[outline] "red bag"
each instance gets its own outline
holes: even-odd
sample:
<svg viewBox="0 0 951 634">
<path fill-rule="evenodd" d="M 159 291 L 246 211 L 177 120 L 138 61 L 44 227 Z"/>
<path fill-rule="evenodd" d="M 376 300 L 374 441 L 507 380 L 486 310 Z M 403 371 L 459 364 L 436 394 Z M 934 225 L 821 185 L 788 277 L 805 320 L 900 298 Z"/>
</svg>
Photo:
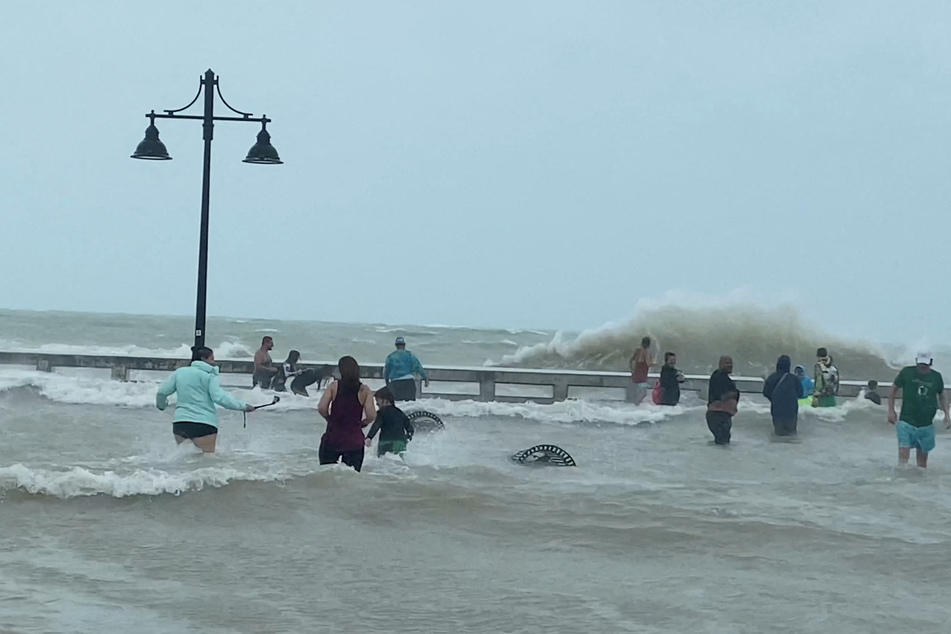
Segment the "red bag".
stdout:
<svg viewBox="0 0 951 634">
<path fill-rule="evenodd" d="M 652 400 L 655 405 L 661 405 L 662 403 L 663 394 L 661 386 L 660 381 L 657 381 L 652 391 Z"/>
</svg>

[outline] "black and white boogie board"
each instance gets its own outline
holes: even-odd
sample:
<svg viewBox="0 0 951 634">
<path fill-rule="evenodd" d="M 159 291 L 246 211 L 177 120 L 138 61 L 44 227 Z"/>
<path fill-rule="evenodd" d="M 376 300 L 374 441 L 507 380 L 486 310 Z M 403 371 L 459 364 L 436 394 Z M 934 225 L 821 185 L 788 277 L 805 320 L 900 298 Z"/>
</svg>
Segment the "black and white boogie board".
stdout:
<svg viewBox="0 0 951 634">
<path fill-rule="evenodd" d="M 432 432 L 441 430 L 445 428 L 443 421 L 435 414 L 424 410 L 419 410 L 406 414 L 417 432 Z"/>
<path fill-rule="evenodd" d="M 563 449 L 557 446 L 548 444 L 540 444 L 516 453 L 511 456 L 512 460 L 521 464 L 532 465 L 571 466 L 577 466 L 573 458 Z"/>
</svg>

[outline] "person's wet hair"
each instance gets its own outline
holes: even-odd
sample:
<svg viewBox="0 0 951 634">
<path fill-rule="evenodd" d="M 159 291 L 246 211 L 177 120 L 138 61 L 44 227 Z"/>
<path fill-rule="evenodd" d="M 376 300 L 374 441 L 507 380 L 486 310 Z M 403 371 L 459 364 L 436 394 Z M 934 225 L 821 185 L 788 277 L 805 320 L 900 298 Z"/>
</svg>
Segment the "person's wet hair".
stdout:
<svg viewBox="0 0 951 634">
<path fill-rule="evenodd" d="M 206 361 L 213 356 L 213 350 L 207 347 L 192 347 L 192 361 Z"/>
<path fill-rule="evenodd" d="M 263 345 L 269 341 L 272 341 L 273 343 L 273 338 L 270 336 L 264 336 L 262 339 L 262 345 Z"/>
<path fill-rule="evenodd" d="M 676 353 L 672 352 L 666 352 L 665 355 L 665 363 L 669 362 L 670 358 L 676 356 Z"/>
<path fill-rule="evenodd" d="M 869 388 L 873 390 L 877 389 L 879 383 L 875 380 L 869 380 L 867 384 Z"/>
<path fill-rule="evenodd" d="M 299 351 L 295 350 L 291 350 L 289 353 L 285 363 L 292 364 L 296 364 L 299 360 L 301 355 Z"/>
<path fill-rule="evenodd" d="M 641 346 L 646 348 L 650 346 L 651 345 L 651 341 L 650 337 L 643 337 L 641 341 Z"/>
<path fill-rule="evenodd" d="M 386 386 L 378 390 L 374 394 L 375 398 L 379 399 L 386 404 L 390 404 L 391 405 L 395 404 L 395 398 L 390 388 Z"/>
<path fill-rule="evenodd" d="M 340 386 L 344 393 L 356 393 L 360 387 L 360 368 L 356 360 L 351 356 L 344 356 L 339 359 L 338 364 L 338 369 L 340 373 Z"/>
<path fill-rule="evenodd" d="M 817 354 L 816 352 L 817 357 L 824 357 L 828 356 L 828 353 L 826 348 L 822 347 L 817 349 Z"/>
</svg>

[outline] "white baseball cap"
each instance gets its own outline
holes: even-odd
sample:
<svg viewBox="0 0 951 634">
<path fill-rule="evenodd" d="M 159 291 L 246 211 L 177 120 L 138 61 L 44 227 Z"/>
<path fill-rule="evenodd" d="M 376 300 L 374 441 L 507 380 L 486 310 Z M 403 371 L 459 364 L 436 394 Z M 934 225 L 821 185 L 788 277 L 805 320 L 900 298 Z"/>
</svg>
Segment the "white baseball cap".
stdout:
<svg viewBox="0 0 951 634">
<path fill-rule="evenodd" d="M 916 364 L 924 364 L 931 365 L 933 361 L 933 355 L 929 352 L 918 352 L 916 356 Z"/>
</svg>

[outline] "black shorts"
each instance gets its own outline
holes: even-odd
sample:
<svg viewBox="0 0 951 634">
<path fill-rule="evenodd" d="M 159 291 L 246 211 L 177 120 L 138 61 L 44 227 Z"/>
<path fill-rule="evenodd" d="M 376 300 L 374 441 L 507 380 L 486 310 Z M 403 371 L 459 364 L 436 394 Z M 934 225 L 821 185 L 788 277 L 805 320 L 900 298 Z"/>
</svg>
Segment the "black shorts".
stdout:
<svg viewBox="0 0 951 634">
<path fill-rule="evenodd" d="M 218 433 L 217 427 L 204 423 L 184 422 L 173 423 L 173 434 L 178 437 L 186 439 L 191 439 L 214 435 Z"/>
<path fill-rule="evenodd" d="M 415 401 L 417 394 L 417 385 L 413 378 L 391 381 L 388 385 L 394 396 L 394 401 Z"/>
</svg>

